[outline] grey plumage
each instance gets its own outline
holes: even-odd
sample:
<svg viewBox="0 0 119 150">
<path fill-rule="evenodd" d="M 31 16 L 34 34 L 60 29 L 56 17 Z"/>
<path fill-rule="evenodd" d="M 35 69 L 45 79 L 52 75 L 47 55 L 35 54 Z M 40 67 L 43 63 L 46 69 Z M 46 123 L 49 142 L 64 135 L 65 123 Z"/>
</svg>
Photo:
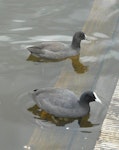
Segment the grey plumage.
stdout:
<svg viewBox="0 0 119 150">
<path fill-rule="evenodd" d="M 73 37 L 72 42 L 70 45 L 64 44 L 66 43 L 58 42 L 42 42 L 38 45 L 40 46 L 34 46 L 26 48 L 31 52 L 31 54 L 37 57 L 43 58 L 46 59 L 51 59 L 55 60 L 68 58 L 69 57 L 78 55 L 80 51 L 80 44 L 81 40 L 84 40 L 85 39 L 85 35 L 84 33 L 80 31 L 81 32 L 76 32 Z"/>
<path fill-rule="evenodd" d="M 96 92 L 94 95 L 94 92 L 90 91 L 84 92 L 81 96 L 80 98 L 71 91 L 67 89 L 55 88 L 43 88 L 45 89 L 35 90 L 32 93 L 32 97 L 33 99 L 39 107 L 43 110 L 44 110 L 50 114 L 55 115 L 53 116 L 60 117 L 75 118 L 84 116 L 88 114 L 90 110 L 89 102 L 96 101 L 97 97 L 97 95 L 95 98 Z M 100 102 L 101 104 L 101 102 L 98 98 L 98 102 Z"/>
</svg>

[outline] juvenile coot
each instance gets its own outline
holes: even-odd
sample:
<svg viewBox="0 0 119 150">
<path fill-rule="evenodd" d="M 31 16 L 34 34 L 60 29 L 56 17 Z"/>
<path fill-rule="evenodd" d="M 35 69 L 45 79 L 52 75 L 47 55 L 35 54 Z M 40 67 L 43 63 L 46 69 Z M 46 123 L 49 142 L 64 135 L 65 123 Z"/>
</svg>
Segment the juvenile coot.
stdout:
<svg viewBox="0 0 119 150">
<path fill-rule="evenodd" d="M 95 92 L 89 91 L 83 93 L 80 98 L 76 96 L 73 92 L 67 89 L 55 88 L 44 88 L 39 90 L 37 89 L 32 92 L 32 97 L 35 102 L 40 108 L 40 109 L 44 110 L 48 113 L 55 116 L 56 117 L 73 118 L 82 117 L 88 114 L 90 110 L 89 102 L 95 101 L 101 103 L 101 101 L 97 96 Z"/>
<path fill-rule="evenodd" d="M 32 56 L 33 55 L 37 57 L 38 57 L 46 59 L 50 59 L 55 60 L 68 58 L 69 57 L 78 55 L 80 51 L 80 44 L 81 40 L 85 40 L 86 38 L 86 37 L 84 33 L 80 31 L 81 32 L 76 32 L 73 37 L 72 42 L 70 45 L 65 44 L 61 42 L 42 42 L 38 45 L 40 46 L 34 46 L 26 48 L 31 52 Z"/>
</svg>

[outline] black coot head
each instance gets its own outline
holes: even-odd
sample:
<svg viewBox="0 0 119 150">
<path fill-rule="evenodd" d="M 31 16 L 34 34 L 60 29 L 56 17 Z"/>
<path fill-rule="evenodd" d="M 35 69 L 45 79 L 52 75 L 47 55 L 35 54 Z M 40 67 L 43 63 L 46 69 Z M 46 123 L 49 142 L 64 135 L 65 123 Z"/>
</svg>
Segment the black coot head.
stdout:
<svg viewBox="0 0 119 150">
<path fill-rule="evenodd" d="M 85 34 L 81 31 L 77 32 L 74 34 L 74 39 L 86 40 L 85 39 Z"/>
<path fill-rule="evenodd" d="M 92 91 L 88 91 L 86 93 L 85 91 L 82 95 L 81 94 L 80 101 L 84 102 L 84 101 L 88 103 L 95 101 L 101 103 L 102 103 L 100 99 L 98 97 L 96 93 Z"/>
<path fill-rule="evenodd" d="M 85 40 L 85 34 L 83 32 L 79 31 L 80 32 L 76 32 L 73 37 L 72 42 L 72 47 L 75 49 L 79 49 L 80 48 L 80 44 L 81 40 Z"/>
</svg>

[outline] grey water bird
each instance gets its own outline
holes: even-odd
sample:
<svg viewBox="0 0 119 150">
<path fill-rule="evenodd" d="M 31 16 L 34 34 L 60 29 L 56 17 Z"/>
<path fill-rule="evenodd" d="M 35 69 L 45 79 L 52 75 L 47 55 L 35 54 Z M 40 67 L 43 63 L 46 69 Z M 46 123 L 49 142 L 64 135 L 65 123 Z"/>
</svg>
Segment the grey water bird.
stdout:
<svg viewBox="0 0 119 150">
<path fill-rule="evenodd" d="M 90 112 L 90 108 L 89 103 L 95 101 L 101 103 L 101 101 L 97 96 L 95 92 L 89 91 L 83 93 L 80 98 L 71 91 L 67 89 L 57 88 L 44 88 L 39 90 L 37 89 L 32 92 L 32 97 L 35 102 L 40 108 L 41 109 L 52 115 L 56 116 L 54 117 L 71 118 L 75 118 L 82 117 L 86 115 Z"/>
<path fill-rule="evenodd" d="M 29 47 L 27 48 L 32 55 L 38 57 L 45 59 L 50 59 L 55 60 L 68 58 L 69 57 L 78 55 L 80 51 L 80 46 L 81 40 L 85 40 L 86 39 L 86 35 L 83 32 L 79 31 L 80 32 L 76 32 L 73 37 L 72 42 L 70 45 L 66 44 L 62 42 L 40 42 L 39 46 L 35 46 Z"/>
</svg>

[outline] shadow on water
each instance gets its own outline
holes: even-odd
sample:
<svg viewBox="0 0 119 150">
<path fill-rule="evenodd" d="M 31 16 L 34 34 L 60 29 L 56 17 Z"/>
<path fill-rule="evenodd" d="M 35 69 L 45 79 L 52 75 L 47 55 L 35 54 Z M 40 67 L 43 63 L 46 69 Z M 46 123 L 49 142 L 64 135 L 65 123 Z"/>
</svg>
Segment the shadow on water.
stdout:
<svg viewBox="0 0 119 150">
<path fill-rule="evenodd" d="M 30 113 L 31 111 L 34 116 L 35 114 L 34 119 L 41 120 L 48 122 L 49 122 L 56 125 L 57 126 L 65 126 L 67 124 L 74 122 L 76 119 L 78 122 L 79 127 L 88 128 L 88 127 L 92 127 L 96 125 L 99 125 L 97 124 L 93 124 L 89 121 L 88 121 L 90 114 L 87 115 L 81 118 L 59 118 L 52 115 L 51 115 L 43 110 L 40 110 L 38 106 L 36 105 L 33 106 L 27 109 Z"/>
<path fill-rule="evenodd" d="M 88 66 L 83 65 L 80 61 L 80 56 L 78 55 L 76 56 L 74 56 L 69 58 L 72 62 L 72 67 L 73 67 L 75 72 L 78 73 L 84 73 L 88 71 Z M 30 54 L 28 58 L 27 57 L 27 61 L 40 62 L 48 63 L 49 62 L 58 62 L 63 61 L 68 58 L 57 60 L 53 60 L 40 58 L 36 57 L 31 54 Z"/>
</svg>

